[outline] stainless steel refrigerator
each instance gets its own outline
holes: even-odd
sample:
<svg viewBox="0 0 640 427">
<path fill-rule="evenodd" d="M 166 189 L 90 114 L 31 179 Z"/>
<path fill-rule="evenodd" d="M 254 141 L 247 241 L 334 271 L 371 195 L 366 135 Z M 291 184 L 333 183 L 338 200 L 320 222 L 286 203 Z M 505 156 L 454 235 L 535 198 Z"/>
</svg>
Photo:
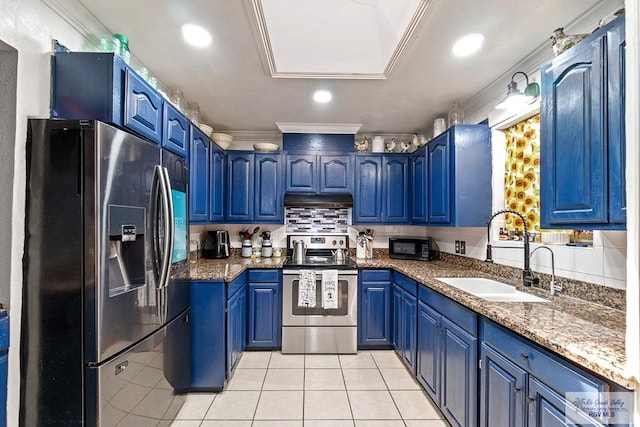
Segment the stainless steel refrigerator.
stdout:
<svg viewBox="0 0 640 427">
<path fill-rule="evenodd" d="M 20 425 L 25 426 L 65 425 L 106 426 L 158 425 L 174 419 L 183 403 L 190 384 L 190 342 L 188 266 L 188 165 L 183 159 L 163 150 L 154 144 L 101 122 L 99 121 L 29 120 L 27 142 L 27 183 L 21 349 L 21 380 Z"/>
</svg>

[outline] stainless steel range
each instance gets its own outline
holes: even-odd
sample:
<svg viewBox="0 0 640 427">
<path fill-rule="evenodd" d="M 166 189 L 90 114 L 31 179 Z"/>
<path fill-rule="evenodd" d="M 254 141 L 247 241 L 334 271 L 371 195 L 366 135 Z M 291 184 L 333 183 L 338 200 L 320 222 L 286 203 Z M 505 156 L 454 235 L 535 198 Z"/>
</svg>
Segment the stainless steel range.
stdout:
<svg viewBox="0 0 640 427">
<path fill-rule="evenodd" d="M 348 354 L 357 352 L 357 266 L 348 256 L 349 240 L 348 235 L 328 234 L 324 235 L 289 235 L 287 241 L 287 259 L 284 264 L 283 279 L 283 314 L 282 353 L 311 353 Z M 296 246 L 297 256 L 292 255 Z M 303 246 L 305 253 L 299 253 Z"/>
</svg>

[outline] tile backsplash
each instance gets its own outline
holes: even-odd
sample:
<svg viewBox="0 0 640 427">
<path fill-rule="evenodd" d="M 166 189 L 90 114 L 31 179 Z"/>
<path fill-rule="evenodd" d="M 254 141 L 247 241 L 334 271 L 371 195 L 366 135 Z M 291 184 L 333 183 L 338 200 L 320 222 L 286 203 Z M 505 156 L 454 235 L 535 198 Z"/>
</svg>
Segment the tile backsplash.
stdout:
<svg viewBox="0 0 640 427">
<path fill-rule="evenodd" d="M 351 223 L 351 210 L 347 208 L 336 209 L 334 208 L 307 208 L 287 207 L 285 210 L 285 221 L 287 233 L 347 233 L 349 224 Z"/>
</svg>

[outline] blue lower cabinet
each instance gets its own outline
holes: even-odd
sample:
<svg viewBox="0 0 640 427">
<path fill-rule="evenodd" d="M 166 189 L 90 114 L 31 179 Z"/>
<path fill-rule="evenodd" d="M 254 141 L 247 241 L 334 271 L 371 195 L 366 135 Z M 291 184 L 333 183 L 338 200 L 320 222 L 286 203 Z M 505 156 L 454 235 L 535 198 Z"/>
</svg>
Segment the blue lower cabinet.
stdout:
<svg viewBox="0 0 640 427">
<path fill-rule="evenodd" d="M 227 305 L 226 352 L 226 371 L 227 377 L 230 377 L 236 367 L 242 353 L 246 346 L 246 329 L 247 301 L 246 294 L 247 290 L 246 277 L 246 272 L 227 285 Z"/>
<path fill-rule="evenodd" d="M 248 316 L 248 327 L 247 348 L 273 349 L 281 347 L 282 311 L 282 286 L 281 277 L 278 270 L 266 271 L 249 271 L 248 299 L 249 297 Z M 260 275 L 267 275 L 266 279 L 271 281 L 261 282 L 259 278 Z"/>
<path fill-rule="evenodd" d="M 507 425 L 537 427 L 598 425 L 616 424 L 614 419 L 596 420 L 589 417 L 587 413 L 576 410 L 565 396 L 571 392 L 583 392 L 596 398 L 607 395 L 610 390 L 609 384 L 530 342 L 524 338 L 484 318 L 481 323 L 481 334 L 483 341 L 481 345 L 482 363 L 480 386 L 481 400 L 480 418 L 483 426 Z M 497 424 L 495 420 L 514 420 L 512 424 Z M 526 418 L 526 423 L 523 419 L 523 411 Z"/>
<path fill-rule="evenodd" d="M 358 346 L 364 348 L 374 348 L 388 347 L 392 344 L 391 339 L 391 286 L 391 272 L 388 270 L 363 270 L 360 274 L 360 282 L 358 288 Z"/>
<path fill-rule="evenodd" d="M 441 388 L 441 408 L 445 416 L 452 425 L 477 426 L 477 404 L 478 400 L 477 381 L 478 371 L 477 338 L 465 331 L 443 316 L 443 338 L 441 368 L 442 375 Z"/>
<path fill-rule="evenodd" d="M 482 363 L 480 392 L 480 427 L 487 427 L 502 426 L 509 427 L 522 427 L 526 425 L 525 417 L 526 413 L 526 372 L 495 351 L 489 346 L 483 343 L 481 347 L 481 357 Z"/>
<path fill-rule="evenodd" d="M 419 293 L 417 330 L 418 340 L 416 373 L 419 381 L 440 408 L 451 425 L 472 427 L 477 426 L 478 392 L 477 382 L 478 368 L 477 315 L 435 291 L 421 287 Z"/>
<path fill-rule="evenodd" d="M 427 392 L 436 403 L 440 404 L 440 375 L 441 329 L 441 315 L 421 301 L 418 304 L 417 349 L 417 364 L 416 375 L 418 380 Z"/>
<path fill-rule="evenodd" d="M 6 426 L 7 410 L 6 406 L 7 398 L 8 359 L 9 339 L 9 318 L 6 310 L 0 310 L 0 426 Z"/>
<path fill-rule="evenodd" d="M 223 388 L 226 375 L 226 339 L 225 332 L 226 318 L 225 314 L 226 304 L 226 284 L 222 281 L 194 281 L 190 283 L 191 295 L 191 354 L 192 374 L 191 389 L 197 391 L 217 391 Z"/>
<path fill-rule="evenodd" d="M 417 342 L 417 300 L 416 296 L 417 290 L 417 283 L 411 279 L 398 273 L 393 273 L 393 345 L 400 356 L 404 364 L 409 368 L 412 373 L 415 373 Z"/>
</svg>

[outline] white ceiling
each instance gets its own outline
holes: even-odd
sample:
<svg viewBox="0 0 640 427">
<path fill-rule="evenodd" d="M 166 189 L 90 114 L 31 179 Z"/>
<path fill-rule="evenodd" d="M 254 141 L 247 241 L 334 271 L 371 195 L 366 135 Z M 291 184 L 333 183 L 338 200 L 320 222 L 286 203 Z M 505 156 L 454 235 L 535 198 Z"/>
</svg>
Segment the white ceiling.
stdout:
<svg viewBox="0 0 640 427">
<path fill-rule="evenodd" d="M 435 118 L 446 114 L 455 99 L 465 101 L 502 76 L 505 92 L 508 79 L 502 75 L 543 44 L 550 46 L 549 36 L 556 27 L 566 26 L 602 0 L 433 0 L 420 25 L 387 79 L 372 80 L 316 79 L 285 79 L 272 77 L 264 54 L 250 0 L 165 0 L 143 1 L 117 0 L 80 0 L 111 32 L 128 35 L 132 52 L 167 87 L 183 90 L 186 99 L 199 103 L 203 121 L 210 124 L 218 131 L 277 131 L 275 122 L 298 123 L 362 123 L 361 133 L 409 133 L 429 129 Z M 450 52 L 455 39 L 472 32 L 485 34 L 485 43 L 479 54 L 465 58 L 454 58 Z M 205 49 L 191 48 L 180 37 L 180 25 L 189 22 L 200 24 L 212 33 L 213 43 Z M 327 104 L 315 104 L 310 97 L 317 88 L 333 91 L 333 100 Z M 371 23 L 370 18 L 353 16 L 352 25 L 368 35 Z M 331 28 L 317 28 L 329 38 L 335 36 Z M 622 1 L 606 0 L 614 5 Z M 340 7 L 332 13 L 340 15 Z"/>
</svg>

